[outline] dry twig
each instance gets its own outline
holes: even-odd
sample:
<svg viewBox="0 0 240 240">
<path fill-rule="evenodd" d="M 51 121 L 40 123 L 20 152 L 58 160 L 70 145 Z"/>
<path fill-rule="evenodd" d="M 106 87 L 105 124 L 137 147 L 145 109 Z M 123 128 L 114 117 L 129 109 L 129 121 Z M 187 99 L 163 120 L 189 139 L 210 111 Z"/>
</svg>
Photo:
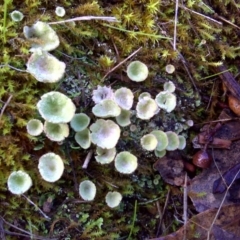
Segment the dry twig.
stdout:
<svg viewBox="0 0 240 240">
<path fill-rule="evenodd" d="M 14 95 L 10 95 L 4 105 L 1 110 L 0 116 L 0 120 L 6 108 L 10 102 L 13 96 Z"/>
<path fill-rule="evenodd" d="M 61 24 L 65 23 L 78 21 L 93 20 L 100 20 L 112 22 L 117 22 L 118 20 L 114 17 L 98 16 L 81 16 L 83 17 L 78 17 L 70 19 L 54 22 L 47 23 L 50 25 L 57 24 Z"/>
<path fill-rule="evenodd" d="M 175 14 L 174 27 L 174 31 L 173 46 L 173 50 L 176 51 L 176 45 L 177 31 L 178 14 L 178 0 L 176 0 L 175 9 Z"/>
<path fill-rule="evenodd" d="M 157 238 L 161 233 L 160 230 L 162 226 L 163 222 L 163 218 L 166 211 L 166 209 L 168 205 L 170 193 L 171 192 L 170 189 L 169 189 L 167 194 L 163 210 L 161 214 L 161 216 L 159 213 L 160 219 L 158 226 L 157 232 L 156 234 Z M 160 210 L 159 207 L 158 209 Z M 159 212 L 160 214 L 160 211 Z"/>
<path fill-rule="evenodd" d="M 180 5 L 181 9 L 182 7 L 183 9 L 191 12 L 202 17 L 214 22 L 220 25 L 222 25 L 222 23 L 221 22 L 214 20 L 216 19 L 210 18 L 210 17 L 197 12 L 188 8 L 183 5 Z"/>
<path fill-rule="evenodd" d="M 50 220 L 51 218 L 46 215 L 37 205 L 26 196 L 23 194 L 21 195 L 31 204 L 42 214 L 45 219 Z"/>
<path fill-rule="evenodd" d="M 105 76 L 100 80 L 102 81 L 112 72 L 115 70 L 129 59 L 139 52 L 142 48 L 141 46 L 140 48 L 139 48 L 130 55 L 125 59 L 118 64 L 105 74 Z"/>
<path fill-rule="evenodd" d="M 93 154 L 93 150 L 90 150 L 88 153 L 82 166 L 83 169 L 87 169 L 89 163 Z"/>
<path fill-rule="evenodd" d="M 183 212 L 184 228 L 184 235 L 183 240 L 187 239 L 186 234 L 186 228 L 188 219 L 187 214 L 187 207 L 188 209 L 187 198 L 188 194 L 187 193 L 187 182 L 188 178 L 187 177 L 187 173 L 185 173 L 185 179 L 183 189 L 184 189 L 183 200 Z"/>
<path fill-rule="evenodd" d="M 60 238 L 56 238 L 54 237 L 52 238 L 44 237 L 33 234 L 32 233 L 20 228 L 15 225 L 10 223 L 7 221 L 1 216 L 0 217 L 1 221 L 5 224 L 9 226 L 14 229 L 18 230 L 19 231 L 23 233 L 16 232 L 5 230 L 4 231 L 5 234 L 15 236 L 20 236 L 25 237 L 29 239 L 33 239 L 31 238 L 42 240 L 56 240 Z"/>
</svg>

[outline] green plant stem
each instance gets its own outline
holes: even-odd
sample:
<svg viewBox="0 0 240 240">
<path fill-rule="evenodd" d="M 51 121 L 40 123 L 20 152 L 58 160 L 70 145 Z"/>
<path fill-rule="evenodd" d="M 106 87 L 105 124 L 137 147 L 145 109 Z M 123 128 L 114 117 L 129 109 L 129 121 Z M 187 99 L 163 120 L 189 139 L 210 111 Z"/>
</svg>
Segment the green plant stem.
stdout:
<svg viewBox="0 0 240 240">
<path fill-rule="evenodd" d="M 132 222 L 131 229 L 129 234 L 127 240 L 130 240 L 131 239 L 131 235 L 132 235 L 135 223 L 136 219 L 137 205 L 137 200 L 135 200 L 134 210 Z"/>
<path fill-rule="evenodd" d="M 230 68 L 228 69 L 227 69 L 223 71 L 219 72 L 215 74 L 213 74 L 209 76 L 199 79 L 199 81 L 203 80 L 217 76 L 218 76 L 223 73 L 228 72 L 232 69 Z"/>
<path fill-rule="evenodd" d="M 102 25 L 113 29 L 114 29 L 124 32 L 129 33 L 133 33 L 137 35 L 140 35 L 150 37 L 156 37 L 160 39 L 167 39 L 169 40 L 173 38 L 162 36 L 163 35 L 158 35 L 146 33 L 142 32 L 132 31 L 122 28 L 116 27 L 108 24 L 104 24 Z"/>
</svg>

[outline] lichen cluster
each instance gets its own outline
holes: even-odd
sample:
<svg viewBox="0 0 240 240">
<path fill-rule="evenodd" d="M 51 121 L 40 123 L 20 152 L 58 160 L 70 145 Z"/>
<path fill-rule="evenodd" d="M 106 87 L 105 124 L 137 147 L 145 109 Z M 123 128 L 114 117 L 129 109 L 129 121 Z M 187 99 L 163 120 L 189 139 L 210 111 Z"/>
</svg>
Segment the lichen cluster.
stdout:
<svg viewBox="0 0 240 240">
<path fill-rule="evenodd" d="M 64 0 L 56 6 L 54 1 L 33 0 L 19 1 L 4 0 L 0 5 L 0 29 L 1 33 L 0 44 L 1 53 L 0 62 L 0 173 L 0 215 L 9 223 L 13 223 L 17 215 L 17 226 L 32 233 L 32 239 L 36 235 L 47 236 L 52 235 L 60 238 L 109 239 L 127 238 L 130 232 L 135 239 L 154 237 L 158 223 L 157 212 L 155 208 L 156 201 L 164 205 L 167 189 L 151 167 L 156 159 L 152 153 L 143 151 L 139 139 L 154 130 L 183 132 L 188 120 L 204 119 L 205 113 L 204 101 L 213 100 L 209 111 L 212 115 L 220 87 L 215 77 L 208 78 L 215 73 L 218 65 L 225 64 L 235 75 L 239 70 L 239 27 L 240 23 L 239 4 L 234 1 L 228 1 L 187 0 L 179 5 L 176 34 L 174 32 L 175 1 L 142 0 L 138 1 L 127 0 L 121 1 L 82 1 Z M 137 97 L 143 92 L 149 92 L 153 97 L 163 90 L 163 84 L 170 80 L 175 84 L 178 103 L 174 112 L 168 113 L 162 111 L 152 119 L 143 123 L 135 117 L 131 118 L 132 123 L 125 127 L 117 146 L 119 153 L 130 149 L 139 159 L 137 171 L 131 175 L 118 174 L 111 163 L 107 168 L 95 161 L 91 161 L 86 171 L 81 167 L 89 150 L 80 150 L 75 141 L 74 133 L 70 132 L 68 140 L 60 145 L 44 136 L 29 136 L 25 128 L 30 119 L 41 119 L 35 107 L 41 96 L 51 91 L 63 92 L 73 101 L 79 112 L 84 112 L 93 118 L 91 111 L 94 104 L 91 98 L 92 91 L 99 85 L 112 86 L 115 90 L 124 87 L 131 89 Z M 31 47 L 40 43 L 34 38 L 26 39 L 23 32 L 24 26 L 31 26 L 38 21 L 50 22 L 86 15 L 99 16 L 115 16 L 119 21 L 108 23 L 101 21 L 80 21 L 50 26 L 58 33 L 60 45 L 52 54 L 67 66 L 64 78 L 57 83 L 46 84 L 39 82 L 26 71 Z M 20 170 L 28 173 L 34 183 L 27 195 L 52 218 L 50 222 L 45 219 L 23 198 L 12 194 L 8 191 L 7 180 L 11 172 Z M 37 167 L 39 158 L 47 152 L 53 152 L 63 157 L 65 168 L 62 178 L 57 183 L 49 183 L 42 179 Z M 149 76 L 145 82 L 137 83 L 129 80 L 126 73 L 127 66 L 130 60 L 122 64 L 113 72 L 111 69 L 141 47 L 138 53 L 131 60 L 140 60 L 149 66 Z M 78 184 L 88 178 L 96 182 L 98 191 L 94 202 L 80 203 Z M 115 191 L 120 192 L 123 197 L 122 202 L 117 209 L 110 209 L 105 202 L 106 193 Z M 16 9 L 25 15 L 20 21 L 12 20 L 11 15 Z M 63 7 L 67 13 L 62 17 L 55 14 L 56 7 Z M 134 206 L 137 200 L 137 219 L 133 225 Z M 176 70 L 170 74 L 165 69 L 170 63 Z M 6 231 L 12 230 L 8 223 L 3 223 Z M 6 239 L 17 239 L 17 237 L 9 235 Z M 174 51 L 174 35 L 176 35 L 176 48 Z M 167 216 L 170 224 L 173 217 Z"/>
</svg>

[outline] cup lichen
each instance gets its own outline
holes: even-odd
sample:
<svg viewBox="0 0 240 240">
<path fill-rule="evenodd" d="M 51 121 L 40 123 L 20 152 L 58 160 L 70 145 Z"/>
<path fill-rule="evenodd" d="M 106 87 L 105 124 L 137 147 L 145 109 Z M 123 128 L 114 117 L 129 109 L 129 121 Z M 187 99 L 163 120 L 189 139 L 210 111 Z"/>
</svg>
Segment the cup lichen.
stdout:
<svg viewBox="0 0 240 240">
<path fill-rule="evenodd" d="M 65 95 L 59 92 L 55 91 L 51 91 L 41 96 L 41 100 L 37 102 L 37 108 L 39 112 L 44 119 L 49 122 L 56 123 L 66 123 L 71 121 L 75 113 L 76 108 L 71 99 L 69 98 Z"/>
<path fill-rule="evenodd" d="M 17 171 L 15 171 L 10 174 L 7 181 L 8 188 L 11 193 L 19 195 L 24 193 L 29 190 L 29 189 L 32 185 L 32 180 L 29 175 L 25 172 L 21 170 Z"/>
<path fill-rule="evenodd" d="M 43 155 L 39 158 L 38 168 L 41 176 L 45 181 L 50 182 L 55 182 L 58 180 L 59 180 L 63 173 L 64 169 L 64 164 L 62 158 L 58 155 L 54 153 L 50 152 Z"/>
</svg>

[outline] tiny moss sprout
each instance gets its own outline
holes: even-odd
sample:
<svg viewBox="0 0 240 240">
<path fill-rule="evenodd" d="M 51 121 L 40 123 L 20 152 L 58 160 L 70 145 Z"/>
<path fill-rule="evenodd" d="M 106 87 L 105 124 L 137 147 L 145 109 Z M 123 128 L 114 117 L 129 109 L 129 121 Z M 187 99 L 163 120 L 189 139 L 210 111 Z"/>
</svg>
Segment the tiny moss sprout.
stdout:
<svg viewBox="0 0 240 240">
<path fill-rule="evenodd" d="M 104 99 L 99 103 L 95 105 L 92 109 L 93 114 L 98 117 L 105 118 L 111 117 L 115 117 L 121 114 L 121 109 L 117 104 L 116 102 L 110 99 Z"/>
<path fill-rule="evenodd" d="M 54 123 L 65 123 L 70 122 L 73 117 L 75 113 L 76 108 L 71 99 L 69 98 L 65 95 L 59 92 L 55 91 L 51 91 L 41 96 L 41 100 L 37 103 L 37 108 L 42 117 L 47 121 Z"/>
<path fill-rule="evenodd" d="M 125 127 L 131 124 L 130 118 L 131 116 L 131 111 L 122 109 L 120 115 L 116 117 L 116 120 L 119 126 L 120 125 L 121 127 Z"/>
<path fill-rule="evenodd" d="M 145 135 L 140 139 L 141 145 L 145 150 L 152 151 L 157 147 L 158 143 L 158 141 L 155 135 L 151 134 L 146 134 L 148 135 Z"/>
<path fill-rule="evenodd" d="M 139 82 L 144 81 L 148 76 L 148 69 L 147 65 L 139 61 L 134 61 L 130 63 L 127 68 L 127 75 L 132 81 Z"/>
<path fill-rule="evenodd" d="M 50 152 L 45 154 L 40 157 L 38 167 L 40 173 L 43 179 L 48 182 L 54 182 L 58 180 L 59 180 L 62 175 L 64 170 L 64 166 L 63 161 L 60 156 L 54 153 Z"/>
<path fill-rule="evenodd" d="M 148 120 L 154 116 L 158 111 L 158 107 L 156 102 L 151 98 L 147 97 L 144 97 L 138 101 L 136 108 L 137 113 L 137 117 L 143 120 Z"/>
<path fill-rule="evenodd" d="M 176 105 L 176 96 L 170 92 L 168 91 L 164 91 L 160 92 L 156 97 L 155 100 L 157 104 L 159 107 L 160 108 L 165 110 L 169 113 L 175 109 Z"/>
<path fill-rule="evenodd" d="M 168 138 L 165 132 L 164 132 L 160 130 L 155 130 L 150 133 L 153 134 L 157 139 L 158 143 L 156 149 L 157 151 L 161 151 L 165 150 L 168 145 Z"/>
<path fill-rule="evenodd" d="M 129 174 L 133 173 L 136 169 L 138 165 L 137 158 L 137 157 L 132 154 L 131 153 L 127 151 L 123 151 L 123 152 L 118 153 L 115 158 L 114 163 L 115 161 L 115 167 L 118 172 L 125 174 Z"/>
<path fill-rule="evenodd" d="M 64 123 L 53 123 L 46 121 L 45 120 L 44 127 L 44 131 L 46 135 L 51 141 L 55 141 L 59 142 L 64 140 L 69 134 L 69 128 L 68 124 Z"/>
<path fill-rule="evenodd" d="M 168 140 L 168 144 L 166 148 L 166 150 L 170 151 L 174 151 L 174 150 L 178 149 L 179 145 L 179 138 L 177 134 L 171 131 L 170 131 L 166 132 L 166 133 Z"/>
<path fill-rule="evenodd" d="M 7 181 L 8 188 L 11 193 L 19 195 L 24 193 L 29 190 L 29 189 L 32 185 L 32 180 L 28 174 L 26 172 L 19 170 L 20 171 L 15 171 L 10 174 Z"/>
<path fill-rule="evenodd" d="M 11 11 L 10 17 L 11 15 L 11 19 L 15 22 L 19 22 L 23 20 L 24 16 L 20 11 L 16 10 L 12 12 Z"/>
<path fill-rule="evenodd" d="M 122 199 L 122 197 L 121 193 L 114 191 L 112 192 L 108 192 L 105 198 L 105 200 L 107 204 L 110 208 L 114 208 L 118 206 L 119 206 L 120 203 Z"/>
<path fill-rule="evenodd" d="M 95 184 L 91 181 L 89 180 L 85 180 L 81 182 L 79 186 L 79 193 L 82 198 L 86 201 L 91 201 L 95 198 L 96 194 L 96 188 Z"/>
<path fill-rule="evenodd" d="M 115 101 L 118 105 L 120 107 L 125 110 L 130 110 L 133 104 L 134 95 L 133 94 L 131 90 L 125 87 L 120 87 L 122 88 L 117 89 L 114 94 L 115 94 Z"/>
<path fill-rule="evenodd" d="M 55 14 L 60 17 L 66 16 L 65 15 L 66 11 L 65 10 L 63 7 L 57 6 L 55 10 Z"/>
<path fill-rule="evenodd" d="M 90 133 L 91 140 L 93 143 L 102 148 L 110 149 L 115 147 L 120 137 L 120 131 L 121 133 L 119 126 L 111 120 L 106 120 L 100 119 L 98 120 L 90 126 L 91 135 Z"/>
<path fill-rule="evenodd" d="M 93 100 L 95 104 L 97 104 L 101 102 L 101 101 L 105 99 L 109 99 L 114 100 L 114 93 L 112 89 L 111 88 L 111 87 L 102 86 L 98 86 L 96 90 L 93 90 L 92 100 Z"/>
<path fill-rule="evenodd" d="M 102 68 L 107 69 L 108 69 L 113 66 L 116 61 L 115 62 L 115 58 L 112 58 L 106 55 L 101 55 L 98 60 L 98 62 Z"/>
<path fill-rule="evenodd" d="M 110 149 L 104 149 L 99 147 L 98 146 L 96 150 L 97 156 L 95 156 L 96 161 L 101 164 L 108 164 L 114 160 L 116 153 L 116 149 L 115 147 Z"/>
<path fill-rule="evenodd" d="M 59 45 L 60 42 L 58 37 L 55 31 L 46 23 L 39 21 L 34 24 L 34 25 L 30 27 L 26 26 L 23 28 L 23 32 L 25 37 L 30 40 L 32 39 L 33 40 L 35 39 L 32 44 L 30 51 L 42 50 L 43 51 L 50 51 L 56 49 Z"/>
<path fill-rule="evenodd" d="M 169 64 L 167 65 L 166 65 L 165 69 L 167 73 L 172 74 L 175 70 L 175 69 L 174 65 L 170 64 Z"/>
<path fill-rule="evenodd" d="M 90 122 L 90 118 L 84 113 L 77 113 L 79 114 L 75 114 L 70 122 L 70 125 L 73 130 L 77 132 L 80 131 L 81 131 L 87 128 Z"/>
<path fill-rule="evenodd" d="M 75 137 L 75 141 L 84 149 L 88 149 L 91 145 L 90 133 L 89 128 L 88 130 L 87 128 L 83 130 L 76 133 L 74 139 Z"/>
<path fill-rule="evenodd" d="M 51 83 L 58 82 L 63 76 L 64 75 L 66 66 L 65 63 L 60 61 L 55 57 L 49 53 L 48 52 L 39 50 L 34 52 L 29 59 L 26 65 L 27 65 L 27 71 L 35 77 L 37 81 L 47 83 Z"/>
<path fill-rule="evenodd" d="M 28 134 L 32 136 L 39 136 L 43 131 L 43 124 L 40 120 L 36 119 L 30 119 L 32 120 L 28 121 L 27 126 L 26 126 Z"/>
</svg>

